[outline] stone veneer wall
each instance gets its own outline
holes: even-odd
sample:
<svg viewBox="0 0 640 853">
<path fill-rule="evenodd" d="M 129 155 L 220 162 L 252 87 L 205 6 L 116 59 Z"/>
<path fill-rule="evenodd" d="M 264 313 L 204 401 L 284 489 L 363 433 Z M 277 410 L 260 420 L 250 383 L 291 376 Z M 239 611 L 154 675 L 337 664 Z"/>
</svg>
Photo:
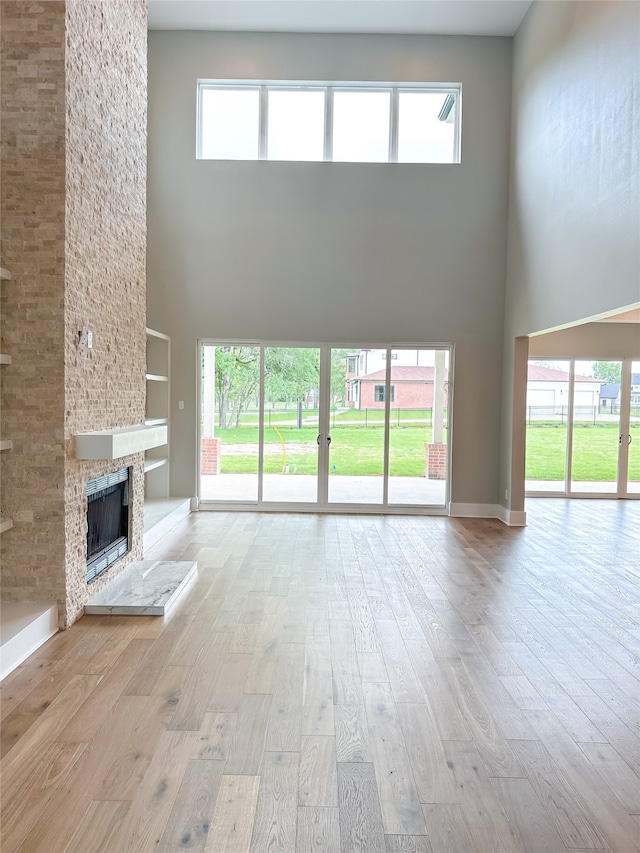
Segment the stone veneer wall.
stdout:
<svg viewBox="0 0 640 853">
<path fill-rule="evenodd" d="M 42 460 L 57 459 L 56 477 L 42 471 L 42 506 L 53 493 L 58 510 L 57 527 L 39 549 L 40 519 L 35 514 L 4 535 L 3 594 L 24 598 L 48 598 L 56 591 L 61 611 L 61 625 L 70 625 L 81 613 L 84 602 L 130 561 L 142 557 L 144 481 L 142 453 L 114 461 L 76 461 L 73 435 L 88 430 L 116 428 L 144 422 L 145 400 L 146 108 L 146 0 L 73 0 L 39 3 L 2 1 L 3 66 L 6 40 L 10 49 L 44 19 L 52 18 L 51 52 L 57 59 L 57 78 L 38 68 L 23 83 L 17 69 L 3 81 L 3 137 L 5 112 L 4 91 L 22 88 L 39 92 L 34 114 L 54 112 L 57 124 L 54 148 L 40 139 L 38 153 L 57 174 L 55 232 L 40 241 L 39 267 L 33 272 L 37 297 L 33 315 L 32 350 L 25 353 L 23 372 L 40 374 L 56 404 L 47 415 L 39 447 Z M 86 483 L 89 478 L 127 466 L 132 466 L 132 547 L 130 553 L 89 588 L 85 580 L 86 554 Z M 6 191 L 17 181 L 31 197 L 15 215 L 16 227 L 36 236 L 42 227 L 38 188 L 34 186 L 32 163 L 28 150 L 16 170 L 3 170 L 3 215 Z M 18 502 L 29 512 L 32 485 L 39 475 L 36 458 L 13 453 L 5 472 L 7 513 L 16 517 Z M 14 305 L 16 288 L 7 288 L 5 328 L 10 335 L 27 340 L 31 307 L 24 304 L 21 313 Z M 2 393 L 6 409 L 14 409 L 6 436 L 21 417 L 28 437 L 41 428 L 31 422 L 29 404 L 37 395 L 26 390 L 21 401 Z M 56 305 L 43 305 L 44 265 L 57 258 L 63 280 L 56 279 Z M 22 289 L 22 240 L 17 236 L 8 254 L 2 248 L 2 264 L 12 270 L 17 287 Z M 33 43 L 17 50 L 28 64 L 32 52 L 45 51 L 36 35 Z M 14 139 L 21 140 L 29 116 L 15 112 Z M 93 331 L 93 349 L 78 343 L 78 331 Z M 17 33 L 3 32 L 8 10 Z M 55 340 L 44 346 L 50 325 L 58 331 Z M 17 486 L 13 481 L 21 465 L 23 470 Z M 41 360 L 50 351 L 52 366 Z M 3 217 L 3 237 L 8 225 Z"/>
<path fill-rule="evenodd" d="M 0 453 L 2 481 L 2 514 L 12 518 L 14 527 L 0 536 L 2 596 L 17 599 L 65 600 L 64 559 L 64 493 L 65 489 L 64 390 L 65 179 L 65 10 L 64 2 L 13 2 L 2 0 L 0 7 L 0 84 L 1 110 L 0 189 L 0 264 L 11 271 L 13 279 L 1 283 L 2 351 L 12 356 L 12 364 L 1 366 L 1 435 L 13 440 L 13 450 Z"/>
<path fill-rule="evenodd" d="M 65 419 L 64 432 L 67 462 L 65 476 L 67 605 L 69 622 L 76 618 L 87 599 L 86 568 L 86 481 L 92 477 L 132 464 L 132 549 L 127 561 L 141 559 L 144 522 L 144 492 L 143 453 L 112 462 L 76 461 L 73 437 L 78 432 L 144 423 L 146 388 L 146 191 L 147 15 L 146 0 L 67 0 L 66 111 L 66 158 Z M 93 349 L 78 348 L 78 331 L 93 331 Z M 109 580 L 110 571 L 90 586 L 93 595 Z"/>
</svg>

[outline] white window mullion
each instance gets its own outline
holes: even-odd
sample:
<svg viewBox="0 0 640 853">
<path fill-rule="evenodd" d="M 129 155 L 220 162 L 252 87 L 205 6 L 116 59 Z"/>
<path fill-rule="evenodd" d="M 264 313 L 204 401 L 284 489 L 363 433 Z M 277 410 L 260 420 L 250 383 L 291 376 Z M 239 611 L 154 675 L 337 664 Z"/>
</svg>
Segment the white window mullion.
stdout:
<svg viewBox="0 0 640 853">
<path fill-rule="evenodd" d="M 397 163 L 398 141 L 399 109 L 399 103 L 398 88 L 393 88 L 391 93 L 390 106 L 390 129 L 389 162 Z"/>
<path fill-rule="evenodd" d="M 267 133 L 268 111 L 268 93 L 267 86 L 260 86 L 260 105 L 259 128 L 259 152 L 258 159 L 263 160 L 267 159 Z"/>
<path fill-rule="evenodd" d="M 324 152 L 324 160 L 330 162 L 333 158 L 333 88 L 327 86 L 325 100 L 325 129 Z"/>
<path fill-rule="evenodd" d="M 456 92 L 452 92 L 455 96 L 455 103 L 454 108 L 455 112 L 454 127 L 454 163 L 461 163 L 461 96 L 462 92 L 461 89 Z"/>
</svg>

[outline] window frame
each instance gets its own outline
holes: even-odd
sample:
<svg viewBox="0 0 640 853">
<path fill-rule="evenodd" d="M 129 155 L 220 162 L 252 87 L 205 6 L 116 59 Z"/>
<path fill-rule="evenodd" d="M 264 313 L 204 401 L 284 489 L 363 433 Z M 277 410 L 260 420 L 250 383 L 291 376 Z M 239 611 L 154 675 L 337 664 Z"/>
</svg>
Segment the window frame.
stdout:
<svg viewBox="0 0 640 853">
<path fill-rule="evenodd" d="M 221 158 L 205 158 L 202 154 L 203 112 L 203 91 L 212 89 L 233 90 L 250 89 L 259 90 L 258 161 L 279 162 L 336 162 L 377 166 L 392 163 L 398 164 L 399 93 L 426 92 L 447 94 L 454 96 L 454 130 L 453 157 L 450 162 L 418 161 L 403 162 L 399 165 L 459 165 L 461 161 L 462 84 L 397 82 L 393 83 L 366 82 L 277 81 L 209 79 L 200 77 L 197 82 L 196 132 L 196 160 L 215 160 L 227 162 L 256 162 L 252 159 L 225 160 Z M 268 94 L 269 90 L 280 91 L 324 91 L 324 137 L 323 160 L 268 160 L 267 142 L 268 132 Z M 333 161 L 333 104 L 335 91 L 346 92 L 390 92 L 389 138 L 388 159 L 384 161 Z"/>
</svg>

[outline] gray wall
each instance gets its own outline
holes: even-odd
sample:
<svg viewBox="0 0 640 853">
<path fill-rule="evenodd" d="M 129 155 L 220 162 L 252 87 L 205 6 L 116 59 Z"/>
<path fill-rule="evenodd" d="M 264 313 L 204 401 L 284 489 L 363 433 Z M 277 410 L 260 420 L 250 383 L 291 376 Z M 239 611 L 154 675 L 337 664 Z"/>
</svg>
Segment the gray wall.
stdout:
<svg viewBox="0 0 640 853">
<path fill-rule="evenodd" d="M 172 336 L 172 493 L 195 495 L 196 413 L 196 340 L 198 336 L 308 342 L 454 342 L 455 354 L 452 501 L 495 504 L 498 499 L 502 346 L 505 275 L 510 105 L 511 39 L 495 38 L 151 32 L 149 42 L 148 324 Z M 463 86 L 462 164 L 458 165 L 346 164 L 196 161 L 195 157 L 196 81 L 198 77 L 223 78 L 461 82 Z M 177 411 L 178 400 L 185 400 L 185 411 Z"/>
<path fill-rule="evenodd" d="M 639 166 L 640 112 L 637 105 L 640 82 L 640 4 L 628 2 L 558 2 L 534 2 L 515 38 L 513 70 L 512 149 L 509 215 L 509 234 L 503 387 L 502 489 L 515 491 L 514 482 L 524 470 L 524 458 L 514 467 L 511 455 L 513 429 L 519 430 L 525 413 L 514 409 L 513 387 L 527 378 L 513 375 L 513 356 L 516 337 L 555 328 L 640 302 L 640 189 Z"/>
</svg>

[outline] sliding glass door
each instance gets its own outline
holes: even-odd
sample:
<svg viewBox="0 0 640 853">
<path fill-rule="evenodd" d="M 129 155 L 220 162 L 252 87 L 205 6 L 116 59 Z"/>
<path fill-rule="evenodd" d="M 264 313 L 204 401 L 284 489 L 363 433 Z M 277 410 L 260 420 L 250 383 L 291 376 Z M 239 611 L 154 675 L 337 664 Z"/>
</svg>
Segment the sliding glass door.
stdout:
<svg viewBox="0 0 640 853">
<path fill-rule="evenodd" d="M 529 362 L 526 415 L 526 488 L 528 494 L 559 494 L 580 497 L 632 497 L 640 494 L 640 457 L 636 435 L 640 430 L 640 362 L 628 360 L 601 360 L 568 359 L 564 360 L 533 360 Z"/>
<path fill-rule="evenodd" d="M 226 342 L 201 342 L 200 500 L 204 503 L 267 507 L 355 509 L 388 511 L 417 507 L 445 510 L 449 465 L 448 442 L 448 403 L 450 383 L 450 352 L 448 347 L 419 347 L 305 346 Z"/>
</svg>

